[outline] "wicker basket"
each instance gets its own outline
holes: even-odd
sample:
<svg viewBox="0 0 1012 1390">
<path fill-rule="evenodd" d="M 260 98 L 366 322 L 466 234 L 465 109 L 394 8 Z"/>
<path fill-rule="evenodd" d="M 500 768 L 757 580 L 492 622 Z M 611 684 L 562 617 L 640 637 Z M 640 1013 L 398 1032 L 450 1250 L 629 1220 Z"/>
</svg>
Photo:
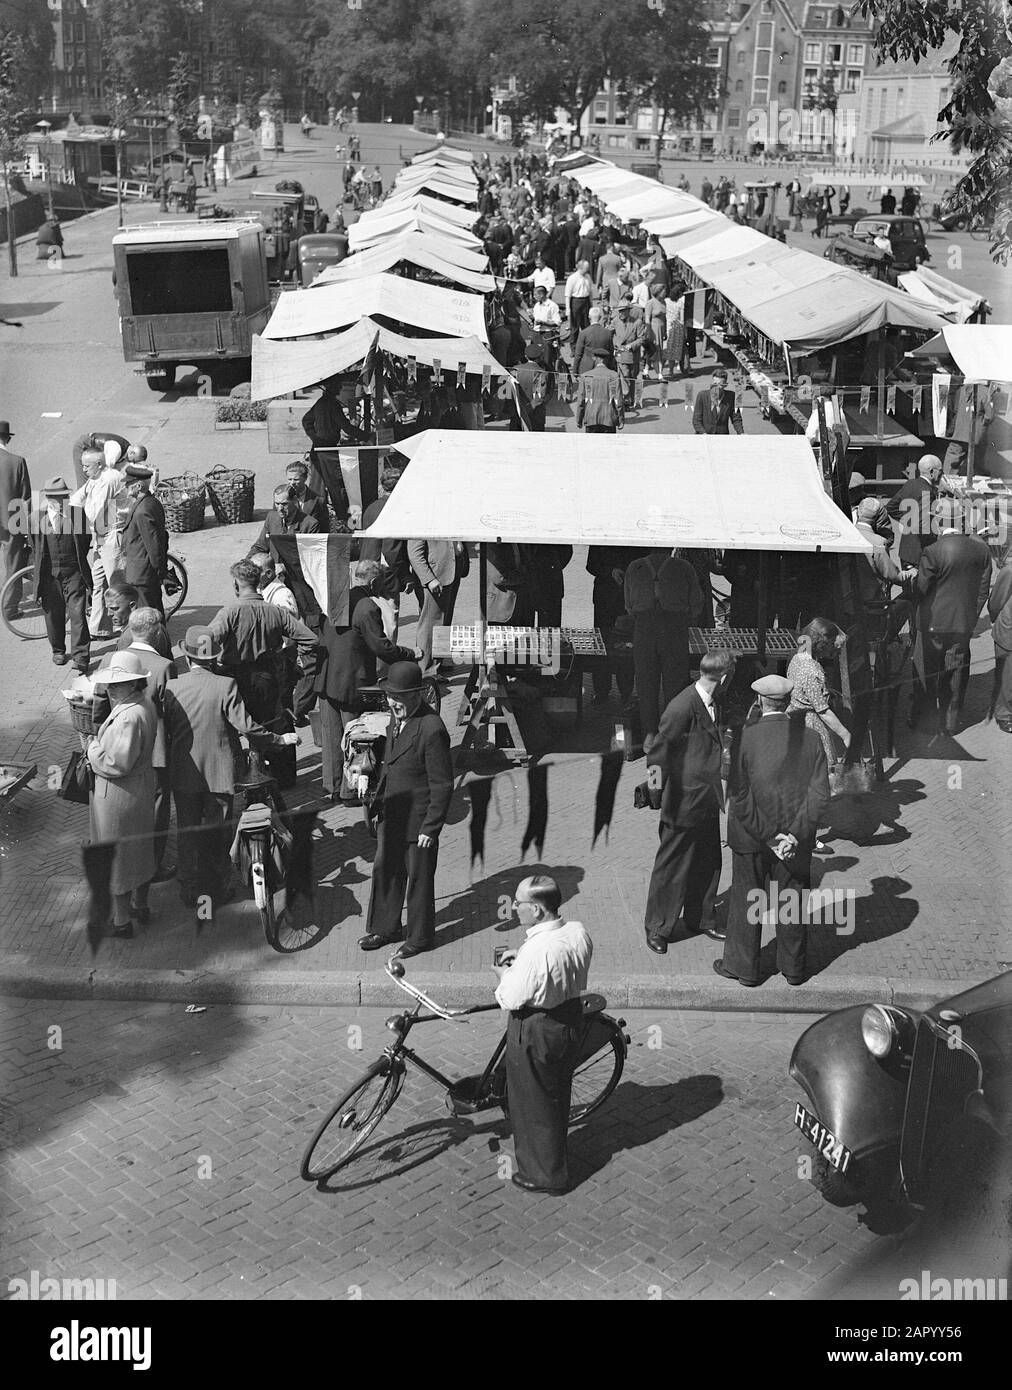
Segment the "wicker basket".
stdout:
<svg viewBox="0 0 1012 1390">
<path fill-rule="evenodd" d="M 205 474 L 205 481 L 212 508 L 218 521 L 223 524 L 236 524 L 252 520 L 254 508 L 255 475 L 253 471 L 237 469 L 231 470 L 220 464 Z"/>
<path fill-rule="evenodd" d="M 100 726 L 93 717 L 93 699 L 82 699 L 80 700 L 68 700 L 68 706 L 70 711 L 72 726 L 78 732 L 85 735 L 95 734 Z"/>
<path fill-rule="evenodd" d="M 205 485 L 197 474 L 187 473 L 176 477 L 162 479 L 156 490 L 156 495 L 164 508 L 167 530 L 179 533 L 191 532 L 203 527 L 207 498 Z"/>
</svg>

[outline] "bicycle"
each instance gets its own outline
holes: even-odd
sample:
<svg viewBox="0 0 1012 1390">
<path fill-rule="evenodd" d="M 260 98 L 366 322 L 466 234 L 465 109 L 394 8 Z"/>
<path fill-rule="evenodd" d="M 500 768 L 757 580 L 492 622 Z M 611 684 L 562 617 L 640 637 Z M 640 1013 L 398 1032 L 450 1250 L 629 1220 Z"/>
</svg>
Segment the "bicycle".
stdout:
<svg viewBox="0 0 1012 1390">
<path fill-rule="evenodd" d="M 240 811 L 236 833 L 245 840 L 253 893 L 267 942 L 278 953 L 296 953 L 315 943 L 324 934 L 315 922 L 305 922 L 299 914 L 289 906 L 287 890 L 277 879 L 283 876 L 284 864 L 277 864 L 273 850 L 276 811 L 286 831 L 291 832 L 291 821 L 275 780 L 264 766 L 263 749 L 278 745 L 278 735 L 243 735 L 249 746 L 248 778 L 235 784 L 235 793 Z M 293 736 L 283 735 L 282 740 L 290 744 Z"/>
<path fill-rule="evenodd" d="M 408 1060 L 444 1089 L 453 1112 L 463 1116 L 499 1106 L 509 1115 L 503 1059 L 507 1038 L 504 1033 L 481 1075 L 451 1080 L 405 1044 L 412 1027 L 436 1018 L 459 1023 L 471 1015 L 500 1010 L 496 1003 L 459 1010 L 445 1009 L 404 978 L 404 964 L 394 955 L 385 965 L 386 974 L 416 1002 L 413 1010 L 387 1018 L 386 1027 L 394 1033 L 394 1040 L 327 1113 L 304 1152 L 299 1171 L 304 1180 L 322 1183 L 348 1164 L 391 1109 L 403 1090 Z M 603 1012 L 607 1002 L 601 995 L 582 995 L 585 1030 L 574 1075 L 569 1125 L 578 1124 L 600 1108 L 612 1094 L 622 1074 L 630 1040 L 624 1032 L 625 1019 L 613 1019 Z"/>
<path fill-rule="evenodd" d="M 34 566 L 29 565 L 13 574 L 0 590 L 0 609 L 5 627 L 22 640 L 39 640 L 47 636 L 45 615 L 40 603 L 34 596 Z M 166 623 L 179 610 L 188 593 L 188 576 L 182 558 L 171 553 L 168 556 L 168 572 L 163 582 L 163 606 Z M 10 617 L 7 612 L 8 593 L 15 591 L 20 593 L 17 615 Z"/>
</svg>

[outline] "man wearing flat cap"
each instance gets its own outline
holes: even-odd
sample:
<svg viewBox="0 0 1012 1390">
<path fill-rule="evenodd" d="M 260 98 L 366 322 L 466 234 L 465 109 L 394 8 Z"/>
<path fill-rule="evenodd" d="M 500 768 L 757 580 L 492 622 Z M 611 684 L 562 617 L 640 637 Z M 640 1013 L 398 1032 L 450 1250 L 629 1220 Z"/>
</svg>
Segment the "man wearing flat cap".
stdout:
<svg viewBox="0 0 1012 1390">
<path fill-rule="evenodd" d="M 162 583 L 167 573 L 168 536 L 162 503 L 149 492 L 154 471 L 145 463 L 130 463 L 124 469 L 124 489 L 132 504 L 122 535 L 121 546 L 126 582 L 139 590 L 142 606 L 155 608 L 164 615 L 162 596 Z"/>
<path fill-rule="evenodd" d="M 62 477 L 55 477 L 45 483 L 42 490 L 45 507 L 32 534 L 35 597 L 44 611 L 47 633 L 56 666 L 68 664 L 66 630 L 69 619 L 73 663 L 78 672 L 86 674 L 89 668 L 90 640 L 87 613 L 91 574 L 88 558 L 90 538 L 85 517 L 80 509 L 69 505 L 70 490 Z"/>
<path fill-rule="evenodd" d="M 580 376 L 578 383 L 577 426 L 584 428 L 586 433 L 616 433 L 618 429 L 624 428 L 624 406 L 621 382 L 618 373 L 607 366 L 612 351 L 605 345 L 595 345 L 592 349 L 595 364 L 592 370 Z"/>
<path fill-rule="evenodd" d="M 526 422 L 529 429 L 536 432 L 545 431 L 548 392 L 550 379 L 545 367 L 545 355 L 543 346 L 533 339 L 525 346 L 525 361 L 516 368 L 514 375 L 517 386 L 517 398 L 513 404 L 510 422 L 510 430 L 522 430 L 522 420 Z"/>
<path fill-rule="evenodd" d="M 696 399 L 693 412 L 693 429 L 696 434 L 714 434 L 729 435 L 731 425 L 737 435 L 742 435 L 744 431 L 740 410 L 737 405 L 734 393 L 727 389 L 728 373 L 724 367 L 716 367 L 713 372 L 709 391 L 700 393 Z"/>
<path fill-rule="evenodd" d="M 712 964 L 716 973 L 750 988 L 760 984 L 760 959 L 764 898 L 776 906 L 777 967 L 791 985 L 801 985 L 807 977 L 807 922 L 812 853 L 819 821 L 830 796 L 826 756 L 819 736 L 786 713 L 794 683 L 780 676 L 770 674 L 751 684 L 761 706 L 761 719 L 744 729 L 732 768 L 729 788 L 728 843 L 732 853 L 732 879 L 724 956 Z"/>
<path fill-rule="evenodd" d="M 402 910 L 406 909 L 406 927 L 398 955 L 406 958 L 432 949 L 435 944 L 435 905 L 434 886 L 439 836 L 449 807 L 454 783 L 449 735 L 439 715 L 423 702 L 422 668 L 411 660 L 392 663 L 384 685 L 391 719 L 384 739 L 382 768 L 372 809 L 378 824 L 366 934 L 358 943 L 366 951 L 382 949 L 402 940 Z"/>
</svg>

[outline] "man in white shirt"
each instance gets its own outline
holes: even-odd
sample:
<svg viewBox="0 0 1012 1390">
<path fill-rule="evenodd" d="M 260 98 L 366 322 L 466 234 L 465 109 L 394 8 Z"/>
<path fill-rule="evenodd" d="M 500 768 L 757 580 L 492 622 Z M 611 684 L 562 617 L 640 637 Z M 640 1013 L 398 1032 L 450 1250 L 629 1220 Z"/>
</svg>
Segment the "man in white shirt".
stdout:
<svg viewBox="0 0 1012 1390">
<path fill-rule="evenodd" d="M 561 327 L 561 315 L 559 307 L 549 296 L 544 286 L 536 286 L 534 293 L 534 303 L 532 309 L 532 319 L 535 328 L 539 330 L 549 330 Z"/>
<path fill-rule="evenodd" d="M 588 325 L 590 304 L 593 296 L 593 286 L 590 276 L 590 266 L 588 261 L 581 260 L 566 281 L 565 290 L 566 313 L 569 323 L 571 343 L 574 347 L 580 331 Z"/>
<path fill-rule="evenodd" d="M 535 290 L 539 287 L 544 287 L 548 296 L 551 296 L 555 289 L 557 281 L 554 270 L 545 263 L 544 256 L 540 252 L 536 254 L 535 269 L 531 277 L 532 284 Z"/>
<path fill-rule="evenodd" d="M 833 394 L 831 385 L 823 383 L 816 387 L 810 418 L 806 430 L 806 437 L 815 449 L 819 448 L 820 443 L 817 401 L 820 397 L 824 403 L 825 418 L 830 444 L 833 444 L 833 434 L 839 434 L 842 438 L 844 451 L 849 447 L 851 437 L 848 425 L 842 411 L 838 409 Z"/>
<path fill-rule="evenodd" d="M 524 879 L 517 888 L 513 906 L 527 936 L 509 965 L 495 966 L 501 980 L 494 996 L 501 1007 L 509 1012 L 505 1064 L 517 1170 L 510 1180 L 524 1190 L 562 1194 L 569 1185 L 566 1147 L 573 1073 L 578 1060 L 583 1027 L 580 996 L 586 989 L 593 946 L 583 924 L 563 921 L 559 914 L 562 899 L 558 884 L 549 876 L 537 875 Z"/>
<path fill-rule="evenodd" d="M 92 531 L 92 543 L 89 559 L 93 582 L 92 602 L 88 625 L 92 637 L 112 635 L 112 621 L 104 601 L 109 579 L 116 570 L 122 568 L 118 506 L 127 500 L 124 493 L 125 475 L 109 463 L 104 450 L 88 448 L 82 453 L 81 462 L 86 481 L 69 499 L 69 505 L 82 508 Z M 113 444 L 109 452 L 115 451 L 118 460 L 119 446 Z"/>
</svg>

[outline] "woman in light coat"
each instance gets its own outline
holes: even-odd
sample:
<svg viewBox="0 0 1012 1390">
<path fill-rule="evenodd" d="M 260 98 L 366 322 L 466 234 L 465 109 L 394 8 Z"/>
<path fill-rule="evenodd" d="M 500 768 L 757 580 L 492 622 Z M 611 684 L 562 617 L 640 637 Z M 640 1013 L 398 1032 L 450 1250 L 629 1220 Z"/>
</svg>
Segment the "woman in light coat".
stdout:
<svg viewBox="0 0 1012 1390">
<path fill-rule="evenodd" d="M 88 745 L 86 755 L 95 776 L 95 788 L 91 800 L 91 843 L 115 843 L 116 851 L 112 861 L 110 887 L 113 905 L 112 932 L 116 937 L 133 937 L 133 918 L 142 923 L 150 919 L 147 904 L 148 887 L 155 872 L 154 838 L 155 775 L 151 760 L 157 729 L 157 714 L 145 691 L 148 676 L 136 651 L 115 652 L 108 666 L 95 675 L 95 685 L 106 687 L 113 710 Z"/>
</svg>

